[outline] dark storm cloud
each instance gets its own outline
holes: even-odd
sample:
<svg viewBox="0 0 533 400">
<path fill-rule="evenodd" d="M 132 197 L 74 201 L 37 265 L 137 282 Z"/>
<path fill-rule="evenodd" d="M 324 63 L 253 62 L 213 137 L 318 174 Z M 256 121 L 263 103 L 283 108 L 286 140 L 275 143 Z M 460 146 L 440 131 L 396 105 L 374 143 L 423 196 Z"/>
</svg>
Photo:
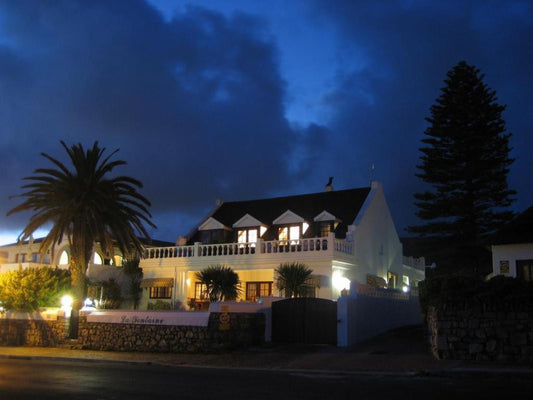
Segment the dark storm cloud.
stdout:
<svg viewBox="0 0 533 400">
<path fill-rule="evenodd" d="M 121 171 L 139 179 L 146 185 L 142 193 L 151 200 L 156 223 L 163 225 L 165 237 L 172 239 L 190 227 L 173 226 L 168 232 L 169 211 L 185 214 L 192 211 L 201 214 L 214 205 L 216 198 L 237 199 L 264 196 L 271 190 L 285 187 L 290 182 L 289 163 L 294 176 L 304 167 L 289 161 L 301 134 L 289 126 L 284 116 L 284 83 L 279 72 L 277 50 L 262 20 L 239 14 L 227 18 L 215 12 L 193 7 L 167 21 L 142 1 L 74 1 L 4 2 L 0 3 L 0 72 L 2 136 L 0 150 L 6 174 L 0 189 L 2 214 L 15 205 L 15 201 L 5 201 L 8 196 L 20 192 L 21 178 L 47 162 L 38 155 L 41 151 L 65 159 L 58 140 L 89 145 L 96 139 L 110 151 L 120 148 L 117 158 L 127 160 L 128 166 Z M 4 227 L 20 228 L 27 220 L 13 216 L 2 220 Z"/>
<path fill-rule="evenodd" d="M 497 92 L 500 103 L 509 106 L 504 114 L 509 132 L 514 134 L 511 144 L 515 147 L 512 156 L 517 158 L 510 175 L 510 185 L 518 191 L 517 211 L 522 211 L 533 203 L 533 191 L 528 183 L 533 172 L 528 153 L 533 146 L 533 139 L 530 134 L 533 112 L 531 91 L 522 88 L 532 86 L 533 44 L 528 38 L 533 38 L 533 10 L 530 2 L 477 2 L 449 1 L 437 2 L 397 1 L 386 2 L 346 1 L 327 2 L 318 0 L 315 4 L 315 18 L 332 23 L 338 30 L 341 39 L 336 87 L 324 99 L 324 104 L 332 109 L 332 116 L 329 126 L 335 141 L 343 141 L 344 145 L 331 153 L 329 163 L 336 159 L 350 160 L 350 167 L 336 174 L 340 180 L 347 182 L 368 173 L 368 167 L 375 163 L 375 178 L 383 182 L 399 232 L 407 225 L 415 222 L 412 193 L 422 190 L 421 184 L 414 176 L 419 155 L 418 150 L 426 124 L 423 117 L 429 117 L 429 109 L 439 95 L 447 71 L 463 59 L 475 65 L 486 74 L 485 82 Z"/>
</svg>

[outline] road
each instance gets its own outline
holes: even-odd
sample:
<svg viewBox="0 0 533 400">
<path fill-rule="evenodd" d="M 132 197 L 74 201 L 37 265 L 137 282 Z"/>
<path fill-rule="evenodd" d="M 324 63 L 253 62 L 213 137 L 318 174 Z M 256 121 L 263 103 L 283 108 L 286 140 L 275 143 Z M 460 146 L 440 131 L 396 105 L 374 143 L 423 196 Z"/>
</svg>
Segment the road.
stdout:
<svg viewBox="0 0 533 400">
<path fill-rule="evenodd" d="M 530 377 L 515 377 L 505 376 L 496 378 L 492 375 L 477 374 L 473 375 L 424 376 L 402 375 L 305 372 L 297 371 L 278 371 L 172 367 L 146 364 L 95 362 L 53 361 L 8 359 L 0 359 L 0 400 L 31 399 L 80 399 L 102 400 L 171 399 L 274 399 L 278 400 L 291 399 L 373 399 L 429 399 L 434 400 L 456 398 L 482 399 L 495 398 L 530 398 L 533 393 L 533 383 Z"/>
</svg>

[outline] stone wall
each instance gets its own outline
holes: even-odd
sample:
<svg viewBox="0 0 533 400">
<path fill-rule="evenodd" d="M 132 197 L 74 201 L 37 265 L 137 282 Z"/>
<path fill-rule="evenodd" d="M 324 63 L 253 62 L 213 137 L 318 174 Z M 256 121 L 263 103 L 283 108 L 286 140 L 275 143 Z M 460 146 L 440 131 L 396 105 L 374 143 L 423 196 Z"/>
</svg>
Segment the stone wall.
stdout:
<svg viewBox="0 0 533 400">
<path fill-rule="evenodd" d="M 518 306 L 507 308 L 492 308 L 485 305 L 448 304 L 438 308 L 428 307 L 427 320 L 433 354 L 439 359 L 515 362 L 533 363 L 533 310 Z"/>
<path fill-rule="evenodd" d="M 0 319 L 0 345 L 5 346 L 33 346 L 52 347 L 56 346 L 64 341 L 68 334 L 68 319 L 62 316 L 58 316 L 56 320 L 22 319 Z"/>
<path fill-rule="evenodd" d="M 265 318 L 263 313 L 212 313 L 209 316 L 208 326 L 181 326 L 113 323 L 87 322 L 87 317 L 81 315 L 80 320 L 78 343 L 85 349 L 123 351 L 164 352 L 187 353 L 202 353 L 215 352 L 260 344 L 264 341 Z"/>
</svg>

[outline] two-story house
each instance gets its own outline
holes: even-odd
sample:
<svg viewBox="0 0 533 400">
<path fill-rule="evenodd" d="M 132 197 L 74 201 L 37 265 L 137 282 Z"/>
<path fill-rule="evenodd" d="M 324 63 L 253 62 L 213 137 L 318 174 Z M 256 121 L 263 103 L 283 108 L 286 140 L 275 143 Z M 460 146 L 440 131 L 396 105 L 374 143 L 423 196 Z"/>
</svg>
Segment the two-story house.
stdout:
<svg viewBox="0 0 533 400">
<path fill-rule="evenodd" d="M 238 273 L 241 284 L 240 300 L 254 301 L 260 297 L 277 295 L 275 269 L 283 263 L 298 262 L 306 264 L 313 272 L 309 285 L 313 287 L 315 296 L 330 299 L 337 299 L 343 290 L 349 290 L 351 282 L 396 288 L 408 288 L 424 278 L 423 263 L 409 262 L 405 264 L 402 249 L 381 185 L 373 181 L 370 187 L 336 191 L 328 184 L 324 192 L 318 193 L 247 201 L 219 202 L 214 210 L 197 225 L 187 237 L 179 239 L 176 246 L 147 249 L 140 265 L 144 271 L 142 309 L 155 300 L 170 302 L 174 308 L 186 308 L 187 303 L 204 301 L 205 289 L 195 276 L 197 272 L 211 265 L 222 264 L 230 267 Z"/>
</svg>

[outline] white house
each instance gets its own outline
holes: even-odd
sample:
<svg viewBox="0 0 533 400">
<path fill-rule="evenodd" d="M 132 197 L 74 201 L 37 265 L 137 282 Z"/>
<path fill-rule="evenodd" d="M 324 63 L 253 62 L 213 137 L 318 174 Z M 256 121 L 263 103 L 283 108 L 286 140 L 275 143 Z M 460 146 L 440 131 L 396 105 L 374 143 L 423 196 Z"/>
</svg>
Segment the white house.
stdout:
<svg viewBox="0 0 533 400">
<path fill-rule="evenodd" d="M 70 260 L 70 252 L 68 240 L 65 238 L 62 242 L 57 244 L 51 248 L 47 249 L 42 256 L 40 252 L 43 238 L 34 239 L 32 236 L 29 240 L 21 241 L 14 243 L 0 246 L 0 273 L 27 268 L 56 267 L 60 269 L 68 269 Z M 119 250 L 115 248 L 115 253 L 111 256 L 104 253 L 98 244 L 96 244 L 91 258 L 88 265 L 87 276 L 89 280 L 95 283 L 106 281 L 112 279 L 123 287 L 125 281 L 125 277 L 122 271 L 122 257 Z M 170 242 L 156 241 L 143 241 L 144 247 L 170 245 Z"/>
<path fill-rule="evenodd" d="M 533 207 L 530 208 L 518 215 L 515 219 L 498 231 L 498 233 L 492 237 L 491 244 L 492 256 L 493 276 L 502 275 L 523 279 L 527 281 L 533 281 Z"/>
<path fill-rule="evenodd" d="M 314 271 L 309 284 L 315 288 L 315 296 L 335 300 L 354 282 L 396 288 L 413 287 L 424 278 L 424 262 L 403 257 L 402 248 L 381 185 L 373 181 L 370 187 L 335 191 L 328 185 L 325 192 L 320 193 L 246 201 L 222 202 L 185 238 L 180 238 L 176 246 L 147 248 L 140 264 L 144 274 L 141 308 L 147 307 L 149 303 L 159 301 L 169 302 L 173 308 L 183 308 L 194 303 L 198 308 L 205 300 L 205 288 L 196 280 L 195 273 L 211 265 L 222 264 L 230 267 L 238 273 L 241 283 L 240 300 L 253 301 L 260 297 L 279 295 L 275 286 L 275 270 L 281 263 L 302 262 Z"/>
</svg>

